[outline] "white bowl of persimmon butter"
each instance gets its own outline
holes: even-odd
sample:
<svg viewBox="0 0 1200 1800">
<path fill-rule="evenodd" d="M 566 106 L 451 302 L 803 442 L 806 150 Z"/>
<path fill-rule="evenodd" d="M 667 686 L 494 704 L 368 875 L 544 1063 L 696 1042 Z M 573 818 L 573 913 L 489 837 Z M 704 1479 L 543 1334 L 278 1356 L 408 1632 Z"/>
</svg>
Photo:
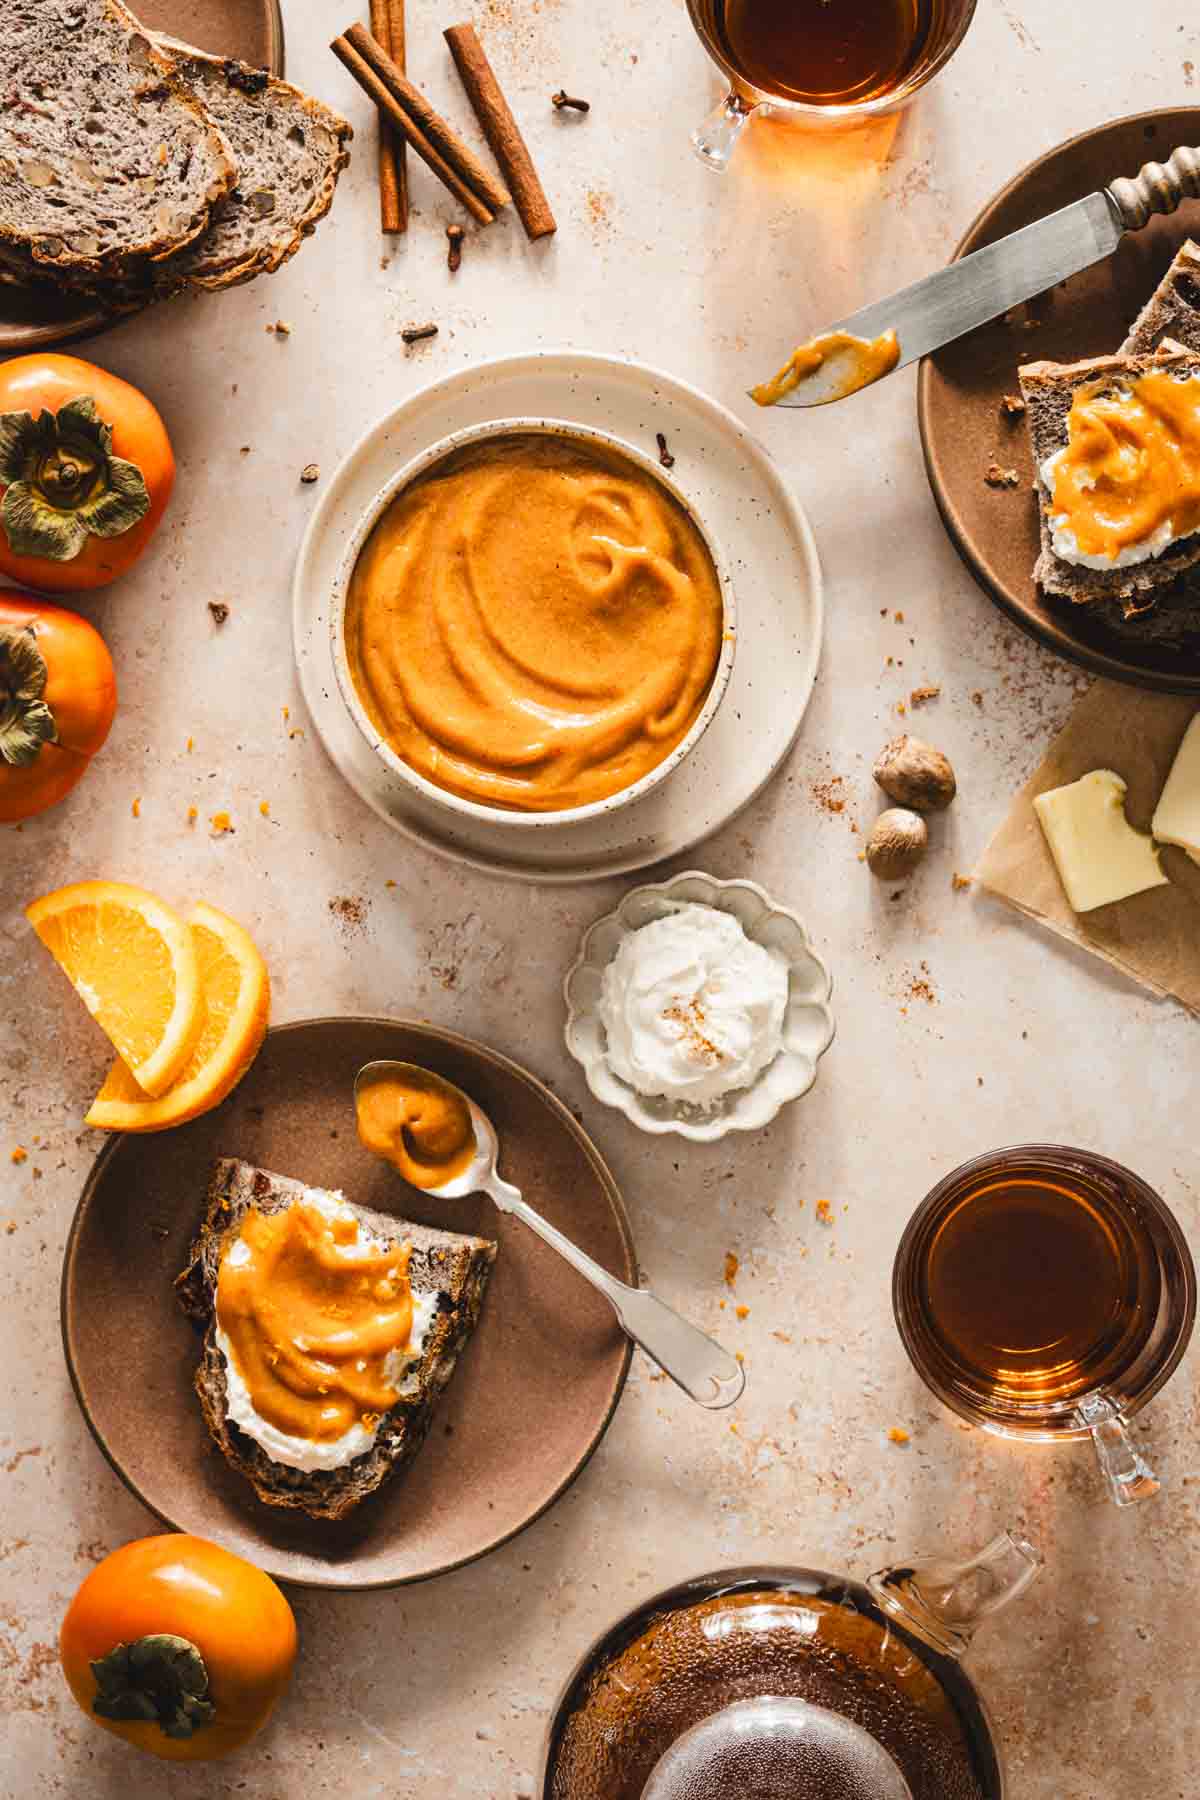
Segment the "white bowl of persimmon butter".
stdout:
<svg viewBox="0 0 1200 1800">
<path fill-rule="evenodd" d="M 670 776 L 706 731 L 728 687 L 736 643 L 735 600 L 722 553 L 692 503 L 661 467 L 633 445 L 603 430 L 552 419 L 508 418 L 450 434 L 401 467 L 375 497 L 351 534 L 338 567 L 331 611 L 331 651 L 342 700 L 367 743 L 397 777 L 448 812 L 521 828 L 574 824 L 635 801 Z"/>
<path fill-rule="evenodd" d="M 723 880 L 691 870 L 662 883 L 638 886 L 589 929 L 564 983 L 567 1049 L 582 1066 L 592 1094 L 651 1135 L 672 1132 L 700 1143 L 767 1126 L 783 1106 L 808 1092 L 834 1035 L 830 975 L 798 916 L 750 880 Z"/>
</svg>

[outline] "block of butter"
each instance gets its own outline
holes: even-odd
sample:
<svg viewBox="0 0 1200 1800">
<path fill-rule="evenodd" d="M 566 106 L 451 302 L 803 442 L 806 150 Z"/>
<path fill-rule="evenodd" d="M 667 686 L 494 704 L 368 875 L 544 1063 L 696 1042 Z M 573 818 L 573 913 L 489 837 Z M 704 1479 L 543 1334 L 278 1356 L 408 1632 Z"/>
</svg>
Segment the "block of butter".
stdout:
<svg viewBox="0 0 1200 1800">
<path fill-rule="evenodd" d="M 1130 826 L 1124 814 L 1126 782 L 1112 770 L 1100 769 L 1089 772 L 1074 783 L 1037 795 L 1033 803 L 1069 902 L 1074 912 L 1081 913 L 1167 883 L 1151 838 Z"/>
<path fill-rule="evenodd" d="M 1193 860 L 1200 863 L 1200 712 L 1189 723 L 1156 807 L 1151 829 L 1154 837 L 1161 842 L 1183 848 Z"/>
</svg>

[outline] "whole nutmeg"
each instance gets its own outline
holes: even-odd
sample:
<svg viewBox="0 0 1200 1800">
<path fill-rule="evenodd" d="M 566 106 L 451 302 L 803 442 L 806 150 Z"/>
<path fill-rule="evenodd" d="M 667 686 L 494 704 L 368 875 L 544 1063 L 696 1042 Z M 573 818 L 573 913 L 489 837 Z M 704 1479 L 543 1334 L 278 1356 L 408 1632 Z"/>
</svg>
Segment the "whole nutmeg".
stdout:
<svg viewBox="0 0 1200 1800">
<path fill-rule="evenodd" d="M 887 809 L 877 817 L 867 841 L 865 851 L 867 863 L 873 874 L 882 879 L 895 880 L 911 874 L 923 857 L 928 843 L 928 829 L 925 819 L 915 812 L 900 807 Z"/>
<path fill-rule="evenodd" d="M 950 804 L 956 793 L 956 779 L 950 762 L 942 752 L 922 740 L 904 735 L 889 742 L 879 754 L 872 771 L 875 780 L 888 796 L 900 805 L 924 812 L 942 810 Z"/>
</svg>

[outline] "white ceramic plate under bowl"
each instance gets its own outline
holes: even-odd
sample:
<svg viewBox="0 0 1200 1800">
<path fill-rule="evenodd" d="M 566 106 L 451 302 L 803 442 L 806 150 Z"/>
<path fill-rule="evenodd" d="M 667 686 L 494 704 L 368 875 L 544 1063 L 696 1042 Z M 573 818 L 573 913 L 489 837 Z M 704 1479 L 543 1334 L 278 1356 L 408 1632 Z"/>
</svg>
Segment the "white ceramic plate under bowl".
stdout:
<svg viewBox="0 0 1200 1800">
<path fill-rule="evenodd" d="M 515 878 L 546 883 L 593 879 L 637 869 L 681 853 L 722 826 L 754 798 L 779 767 L 795 740 L 815 680 L 822 634 L 821 578 L 815 546 L 805 515 L 767 455 L 726 409 L 674 377 L 619 358 L 553 350 L 473 365 L 418 392 L 371 428 L 334 473 L 302 541 L 293 587 L 295 651 L 302 690 L 320 740 L 349 785 L 393 828 L 458 861 Z M 731 682 L 712 724 L 681 766 L 646 796 L 599 817 L 530 834 L 514 833 L 504 822 L 453 816 L 390 771 L 362 736 L 342 701 L 331 658 L 330 609 L 344 547 L 372 500 L 397 471 L 436 440 L 491 420 L 516 417 L 555 419 L 604 430 L 654 455 L 659 431 L 675 459 L 670 477 L 709 526 L 723 554 L 738 606 L 738 642 Z"/>
<path fill-rule="evenodd" d="M 798 915 L 773 900 L 759 885 L 747 880 L 723 880 L 691 870 L 664 883 L 639 886 L 626 894 L 617 909 L 598 920 L 585 935 L 579 957 L 563 981 L 567 1013 L 566 1047 L 583 1068 L 594 1097 L 622 1112 L 632 1123 L 650 1134 L 674 1133 L 694 1141 L 712 1142 L 732 1131 L 761 1129 L 773 1120 L 783 1105 L 804 1095 L 815 1082 L 818 1062 L 833 1040 L 835 1028 L 830 1002 L 832 980 Z M 778 953 L 788 966 L 788 1001 L 783 1023 L 781 1050 L 750 1086 L 734 1091 L 709 1111 L 640 1093 L 614 1073 L 606 1058 L 606 1033 L 598 1013 L 604 972 L 627 935 L 687 904 L 707 905 L 734 915 L 750 940 Z"/>
</svg>

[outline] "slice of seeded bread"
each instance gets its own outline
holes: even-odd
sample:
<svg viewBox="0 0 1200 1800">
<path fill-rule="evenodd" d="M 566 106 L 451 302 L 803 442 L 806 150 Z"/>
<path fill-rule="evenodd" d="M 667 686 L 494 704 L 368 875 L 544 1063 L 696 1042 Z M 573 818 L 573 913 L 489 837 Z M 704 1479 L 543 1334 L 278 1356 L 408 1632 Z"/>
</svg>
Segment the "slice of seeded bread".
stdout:
<svg viewBox="0 0 1200 1800">
<path fill-rule="evenodd" d="M 1123 355 L 1144 355 L 1152 353 L 1166 339 L 1196 353 L 1200 353 L 1200 247 L 1190 239 L 1185 241 L 1163 278 L 1134 322 L 1119 351 Z"/>
<path fill-rule="evenodd" d="M 203 1221 L 176 1286 L 181 1306 L 204 1338 L 195 1384 L 208 1431 L 231 1465 L 251 1482 L 258 1497 L 268 1505 L 298 1509 L 315 1518 L 340 1519 L 415 1457 L 429 1429 L 434 1407 L 476 1325 L 496 1250 L 495 1242 L 432 1229 L 352 1205 L 364 1229 L 381 1239 L 412 1243 L 409 1277 L 414 1293 L 437 1293 L 438 1309 L 405 1385 L 406 1391 L 380 1422 L 372 1449 L 339 1470 L 305 1472 L 277 1462 L 226 1417 L 225 1362 L 216 1342 L 215 1299 L 221 1258 L 250 1210 L 274 1213 L 303 1200 L 310 1191 L 302 1183 L 235 1159 L 221 1159 L 214 1164 Z"/>
<path fill-rule="evenodd" d="M 210 290 L 231 286 L 276 270 L 291 257 L 330 208 L 340 171 L 349 160 L 350 125 L 330 108 L 268 72 L 179 45 L 174 57 L 176 70 L 226 136 L 238 166 L 237 186 L 214 208 L 209 227 L 187 247 L 155 266 L 155 284 L 160 288 L 184 284 Z"/>
<path fill-rule="evenodd" d="M 206 230 L 213 205 L 233 188 L 236 171 L 227 143 L 215 122 L 121 0 L 4 0 L 0 10 L 0 238 L 7 270 L 71 281 L 141 275 L 149 263 L 182 248 Z"/>
<path fill-rule="evenodd" d="M 1150 369 L 1165 369 L 1182 377 L 1200 375 L 1200 355 L 1168 343 L 1149 356 L 1108 355 L 1068 365 L 1044 361 L 1023 365 L 1018 371 L 1035 466 L 1042 546 L 1033 574 L 1043 592 L 1078 603 L 1116 602 L 1127 616 L 1151 606 L 1185 570 L 1200 562 L 1200 532 L 1172 545 L 1160 555 L 1122 569 L 1093 570 L 1064 561 L 1053 551 L 1050 521 L 1051 496 L 1041 478 L 1041 463 L 1067 443 L 1069 412 L 1079 389 L 1099 383 L 1115 386 Z"/>
</svg>

